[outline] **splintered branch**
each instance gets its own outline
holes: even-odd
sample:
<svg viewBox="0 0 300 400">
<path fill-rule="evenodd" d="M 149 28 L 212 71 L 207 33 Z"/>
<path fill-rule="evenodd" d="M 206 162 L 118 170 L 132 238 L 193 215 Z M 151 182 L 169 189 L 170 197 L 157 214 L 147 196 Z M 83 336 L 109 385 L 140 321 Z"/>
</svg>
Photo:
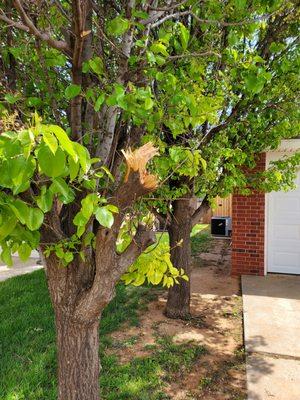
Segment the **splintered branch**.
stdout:
<svg viewBox="0 0 300 400">
<path fill-rule="evenodd" d="M 128 183 L 129 176 L 131 171 L 139 173 L 139 177 L 140 183 L 147 191 L 151 191 L 157 188 L 157 180 L 155 176 L 150 174 L 146 171 L 146 165 L 154 156 L 158 154 L 158 150 L 155 148 L 151 142 L 150 142 L 133 151 L 131 149 L 124 151 L 123 149 L 122 152 L 126 160 L 127 169 L 124 181 Z"/>
</svg>

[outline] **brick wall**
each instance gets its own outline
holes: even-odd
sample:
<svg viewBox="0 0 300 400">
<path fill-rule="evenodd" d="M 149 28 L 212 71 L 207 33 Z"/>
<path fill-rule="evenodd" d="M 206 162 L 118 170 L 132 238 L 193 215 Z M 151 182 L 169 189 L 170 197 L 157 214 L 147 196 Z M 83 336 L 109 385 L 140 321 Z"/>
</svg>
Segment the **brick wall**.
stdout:
<svg viewBox="0 0 300 400">
<path fill-rule="evenodd" d="M 245 196 L 234 194 L 232 200 L 232 269 L 231 271 L 232 275 L 252 274 L 253 275 L 264 275 L 264 239 L 265 217 L 265 194 L 256 192 L 249 196 Z M 259 157 L 255 171 L 265 169 L 266 161 L 266 156 L 263 152 Z"/>
</svg>

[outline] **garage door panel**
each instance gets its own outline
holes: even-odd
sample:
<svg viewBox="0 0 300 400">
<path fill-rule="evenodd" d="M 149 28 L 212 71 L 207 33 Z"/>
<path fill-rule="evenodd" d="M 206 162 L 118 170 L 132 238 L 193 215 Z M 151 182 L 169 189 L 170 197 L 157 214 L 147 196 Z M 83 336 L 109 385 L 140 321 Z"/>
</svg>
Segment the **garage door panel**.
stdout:
<svg viewBox="0 0 300 400">
<path fill-rule="evenodd" d="M 280 240 L 294 240 L 296 244 L 298 244 L 300 239 L 300 228 L 299 224 L 298 224 L 293 221 L 293 224 L 289 225 L 283 224 L 274 224 L 273 230 L 271 233 L 271 238 L 275 240 L 279 239 Z"/>
<path fill-rule="evenodd" d="M 276 196 L 275 194 L 274 199 L 273 198 L 275 212 L 286 213 L 292 213 L 290 212 L 300 213 L 300 198 L 295 196 L 284 196 L 288 193 L 284 193 L 285 195 Z"/>
<path fill-rule="evenodd" d="M 296 180 L 297 188 L 288 192 L 274 192 L 267 194 L 267 256 L 267 268 L 268 272 L 286 273 L 293 274 L 300 274 L 300 170 Z M 281 158 L 283 154 L 277 153 L 272 153 L 269 159 L 275 160 Z"/>
<path fill-rule="evenodd" d="M 295 253 L 287 252 L 276 252 L 275 250 L 274 254 L 273 259 L 274 266 L 284 266 L 288 264 L 290 268 L 291 267 L 295 268 L 299 265 L 300 259 L 300 252 L 293 252 Z"/>
<path fill-rule="evenodd" d="M 299 226 L 300 222 L 300 215 L 298 214 L 293 215 L 293 213 L 285 214 L 286 215 L 281 215 L 278 213 L 273 213 L 275 219 L 276 216 L 276 221 L 274 221 L 271 223 L 275 226 L 274 227 L 275 230 L 278 225 L 282 226 L 286 225 L 292 225 Z"/>
</svg>

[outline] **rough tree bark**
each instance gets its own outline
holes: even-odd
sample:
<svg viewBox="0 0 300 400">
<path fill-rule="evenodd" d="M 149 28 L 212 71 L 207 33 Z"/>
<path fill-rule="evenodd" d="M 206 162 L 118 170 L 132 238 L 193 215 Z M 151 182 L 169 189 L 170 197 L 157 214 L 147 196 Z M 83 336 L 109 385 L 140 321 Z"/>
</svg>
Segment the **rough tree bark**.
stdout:
<svg viewBox="0 0 300 400">
<path fill-rule="evenodd" d="M 89 323 L 77 323 L 57 313 L 56 318 L 58 358 L 58 399 L 63 400 L 69 399 L 76 400 L 82 399 L 99 400 L 99 374 L 100 370 L 99 349 L 99 320 Z"/>
<path fill-rule="evenodd" d="M 209 207 L 206 198 L 201 204 L 199 208 L 195 211 L 195 198 L 187 196 L 187 199 L 178 199 L 173 202 L 173 213 L 170 220 L 168 228 L 170 243 L 170 249 L 171 261 L 174 267 L 178 268 L 183 268 L 189 279 L 188 282 L 180 278 L 180 282 L 169 289 L 167 303 L 165 313 L 167 317 L 185 319 L 189 318 L 190 314 L 190 301 L 191 293 L 190 289 L 191 281 L 191 242 L 190 237 L 192 229 L 195 223 L 197 223 L 201 217 Z"/>
</svg>

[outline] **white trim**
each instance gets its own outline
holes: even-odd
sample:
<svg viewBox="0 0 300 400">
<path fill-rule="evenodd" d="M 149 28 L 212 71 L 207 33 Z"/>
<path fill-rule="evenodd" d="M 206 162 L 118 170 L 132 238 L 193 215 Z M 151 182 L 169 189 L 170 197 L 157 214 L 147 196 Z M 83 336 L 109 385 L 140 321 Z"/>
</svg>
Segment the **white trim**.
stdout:
<svg viewBox="0 0 300 400">
<path fill-rule="evenodd" d="M 264 229 L 264 276 L 266 276 L 268 272 L 267 270 L 268 266 L 268 233 L 269 213 L 269 203 L 268 199 L 269 197 L 266 192 L 265 195 L 265 202 Z M 266 169 L 268 164 L 267 158 L 268 160 L 268 154 L 266 154 Z"/>
</svg>

